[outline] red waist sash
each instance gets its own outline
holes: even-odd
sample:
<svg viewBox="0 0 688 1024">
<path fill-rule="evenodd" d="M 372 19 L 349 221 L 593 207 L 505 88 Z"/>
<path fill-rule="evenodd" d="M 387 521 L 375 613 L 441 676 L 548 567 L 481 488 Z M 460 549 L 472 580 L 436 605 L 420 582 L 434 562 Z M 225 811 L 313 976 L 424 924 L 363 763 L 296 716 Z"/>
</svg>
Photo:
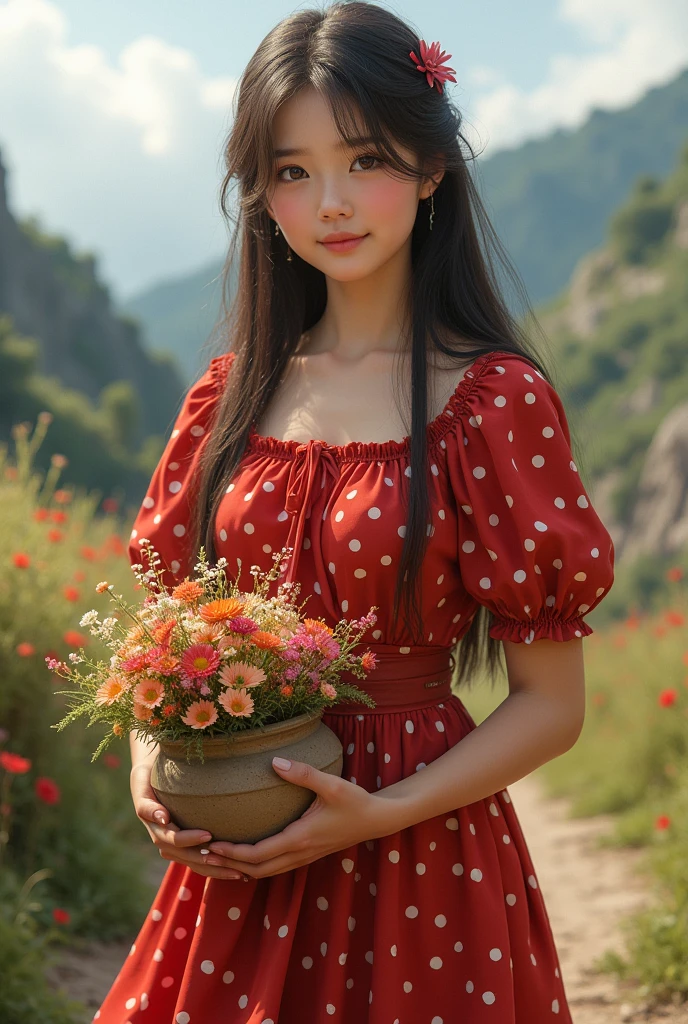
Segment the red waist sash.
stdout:
<svg viewBox="0 0 688 1024">
<path fill-rule="evenodd" d="M 451 681 L 453 673 L 453 647 L 417 647 L 406 653 L 397 645 L 365 643 L 366 647 L 376 655 L 377 663 L 365 679 L 358 679 L 349 672 L 341 672 L 340 681 L 351 683 L 371 696 L 376 702 L 375 708 L 356 702 L 343 701 L 326 710 L 325 714 L 375 713 L 380 707 L 388 710 L 393 706 L 403 710 L 433 705 L 452 696 Z"/>
</svg>

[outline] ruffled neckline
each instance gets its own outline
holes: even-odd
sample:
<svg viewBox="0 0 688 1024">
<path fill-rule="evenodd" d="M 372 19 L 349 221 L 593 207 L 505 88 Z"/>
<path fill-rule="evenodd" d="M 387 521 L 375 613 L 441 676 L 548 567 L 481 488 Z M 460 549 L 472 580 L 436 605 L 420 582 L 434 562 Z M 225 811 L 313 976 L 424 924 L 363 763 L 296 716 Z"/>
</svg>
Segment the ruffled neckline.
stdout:
<svg viewBox="0 0 688 1024">
<path fill-rule="evenodd" d="M 294 439 L 280 439 L 272 436 L 259 434 L 253 422 L 250 427 L 246 451 L 262 454 L 284 459 L 292 459 L 310 445 L 317 444 L 331 453 L 340 462 L 388 460 L 410 457 L 410 435 L 399 441 L 393 439 L 383 442 L 352 441 L 341 445 L 328 443 L 320 439 L 311 439 L 307 442 L 301 442 Z M 455 421 L 472 389 L 489 364 L 499 353 L 492 351 L 479 356 L 467 369 L 443 409 L 426 427 L 428 449 L 437 446 Z M 211 360 L 212 377 L 217 391 L 224 387 L 228 372 L 237 353 L 231 351 Z"/>
</svg>

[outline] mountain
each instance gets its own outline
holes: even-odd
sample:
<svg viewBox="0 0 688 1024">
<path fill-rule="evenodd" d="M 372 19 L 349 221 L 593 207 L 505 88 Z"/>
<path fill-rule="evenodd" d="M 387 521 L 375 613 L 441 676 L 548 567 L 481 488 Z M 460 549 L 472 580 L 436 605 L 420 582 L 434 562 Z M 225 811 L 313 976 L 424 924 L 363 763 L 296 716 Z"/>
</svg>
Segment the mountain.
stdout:
<svg viewBox="0 0 688 1024">
<path fill-rule="evenodd" d="M 142 345 L 138 323 L 114 312 L 107 288 L 97 279 L 95 259 L 89 254 L 75 255 L 64 238 L 45 234 L 32 217 L 21 223 L 12 214 L 8 201 L 5 170 L 0 158 L 0 438 L 9 439 L 13 424 L 24 421 L 35 422 L 40 410 L 49 411 L 54 416 L 43 451 L 39 451 L 35 464 L 46 467 L 50 452 L 57 450 L 69 459 L 69 482 L 101 488 L 106 494 L 118 489 L 133 502 L 142 495 L 175 410 L 185 388 L 172 356 L 150 352 Z"/>
<path fill-rule="evenodd" d="M 638 179 L 628 198 L 610 220 L 604 244 L 579 261 L 568 288 L 538 311 L 539 319 L 552 342 L 562 379 L 562 393 L 583 449 L 585 468 L 594 477 L 593 500 L 614 541 L 619 577 L 618 597 L 634 591 L 638 605 L 646 605 L 660 585 L 665 571 L 675 563 L 688 575 L 688 144 L 686 140 L 674 170 L 663 181 L 649 174 Z M 613 612 L 614 590 L 608 604 L 607 612 Z"/>
<path fill-rule="evenodd" d="M 533 302 L 546 302 L 566 286 L 579 259 L 603 242 L 608 220 L 627 195 L 634 181 L 644 173 L 664 177 L 675 164 L 688 124 L 688 68 L 669 83 L 649 90 L 641 99 L 626 108 L 612 111 L 595 109 L 580 129 L 559 130 L 472 164 L 475 181 L 495 228 L 522 276 Z M 144 341 L 151 351 L 169 352 L 176 358 L 190 384 L 204 365 L 202 348 L 216 323 L 220 300 L 218 275 L 223 261 L 219 258 L 195 273 L 159 283 L 124 302 L 121 310 L 141 322 Z"/>
</svg>

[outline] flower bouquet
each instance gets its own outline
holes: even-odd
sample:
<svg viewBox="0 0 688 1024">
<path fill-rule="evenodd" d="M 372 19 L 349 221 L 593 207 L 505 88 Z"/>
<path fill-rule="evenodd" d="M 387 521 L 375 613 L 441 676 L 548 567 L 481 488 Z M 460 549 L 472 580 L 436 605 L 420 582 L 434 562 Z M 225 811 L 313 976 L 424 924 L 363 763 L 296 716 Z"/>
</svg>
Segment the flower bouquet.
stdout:
<svg viewBox="0 0 688 1024">
<path fill-rule="evenodd" d="M 296 604 L 300 583 L 279 582 L 276 596 L 268 597 L 270 583 L 283 574 L 290 547 L 273 554 L 273 568 L 265 574 L 252 565 L 253 592 L 240 592 L 237 580 L 228 584 L 224 557 L 211 567 L 201 547 L 194 580 L 188 577 L 168 592 L 163 582 L 160 558 L 148 538 L 139 539 L 150 568 L 135 563 L 131 568 L 147 595 L 138 607 L 129 606 L 107 581 L 97 584 L 96 593 L 110 593 L 127 625 L 116 614 L 101 620 L 96 609 L 85 613 L 79 622 L 114 651 L 109 663 L 87 659 L 83 647 L 69 655 L 72 665 L 46 657 L 49 669 L 77 684 L 78 689 L 58 691 L 69 698 L 70 710 L 53 728 L 60 730 L 82 716 L 110 727 L 92 756 L 94 761 L 114 739 L 131 733 L 160 746 L 151 777 L 152 788 L 180 827 L 207 829 L 216 839 L 251 843 L 279 831 L 302 814 L 316 794 L 282 779 L 272 768 L 273 751 L 309 763 L 321 770 L 341 775 L 344 752 L 337 736 L 320 720 L 325 709 L 343 700 L 374 707 L 376 702 L 363 690 L 338 678 L 344 670 L 361 679 L 377 664 L 373 653 L 352 654 L 365 631 L 376 622 L 375 605 L 361 620 L 340 620 L 334 628 L 303 614 L 304 603 Z"/>
</svg>

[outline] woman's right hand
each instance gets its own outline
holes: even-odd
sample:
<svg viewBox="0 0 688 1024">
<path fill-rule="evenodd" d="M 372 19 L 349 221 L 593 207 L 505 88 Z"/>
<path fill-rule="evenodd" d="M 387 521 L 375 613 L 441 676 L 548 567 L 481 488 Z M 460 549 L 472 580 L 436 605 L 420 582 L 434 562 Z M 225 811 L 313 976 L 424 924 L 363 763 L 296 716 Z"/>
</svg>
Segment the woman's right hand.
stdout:
<svg viewBox="0 0 688 1024">
<path fill-rule="evenodd" d="M 133 766 L 130 775 L 130 787 L 136 814 L 143 823 L 163 859 L 179 862 L 199 874 L 220 879 L 249 879 L 235 869 L 206 863 L 207 856 L 216 861 L 218 854 L 213 854 L 203 845 L 213 841 L 212 834 L 198 829 L 183 830 L 170 821 L 169 812 L 157 799 L 150 783 L 152 764 L 149 760 Z"/>
</svg>

